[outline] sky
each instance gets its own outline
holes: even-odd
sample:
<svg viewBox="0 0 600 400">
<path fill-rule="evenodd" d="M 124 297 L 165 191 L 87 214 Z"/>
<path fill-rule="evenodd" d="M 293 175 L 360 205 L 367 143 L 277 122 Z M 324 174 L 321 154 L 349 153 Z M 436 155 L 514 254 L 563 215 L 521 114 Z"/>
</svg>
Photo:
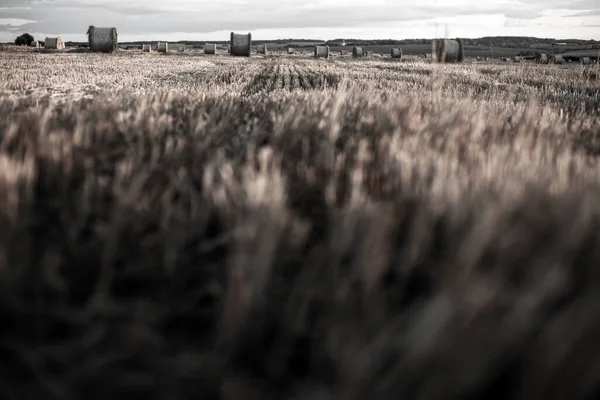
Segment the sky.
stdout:
<svg viewBox="0 0 600 400">
<path fill-rule="evenodd" d="M 21 34 L 27 32 L 40 40 L 48 36 L 59 36 L 66 41 L 87 41 L 85 33 L 89 25 L 117 27 L 120 41 L 228 40 L 230 31 L 242 33 L 251 32 L 254 40 L 298 38 L 323 40 L 341 38 L 370 39 L 397 39 L 451 37 L 474 38 L 489 36 L 530 36 L 561 39 L 600 39 L 600 0 L 412 0 L 170 0 L 0 0 L 0 42 L 12 41 Z"/>
</svg>

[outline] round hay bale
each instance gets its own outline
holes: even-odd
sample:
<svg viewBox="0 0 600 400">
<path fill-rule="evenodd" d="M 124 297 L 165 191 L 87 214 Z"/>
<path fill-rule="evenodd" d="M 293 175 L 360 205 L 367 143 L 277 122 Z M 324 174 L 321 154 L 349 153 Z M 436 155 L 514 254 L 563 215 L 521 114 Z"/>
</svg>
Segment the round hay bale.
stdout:
<svg viewBox="0 0 600 400">
<path fill-rule="evenodd" d="M 204 54 L 207 54 L 212 55 L 216 54 L 216 44 L 208 43 L 206 43 L 204 49 Z"/>
<path fill-rule="evenodd" d="M 552 62 L 553 64 L 557 64 L 559 65 L 564 63 L 564 58 L 560 55 L 554 55 L 552 58 Z"/>
<path fill-rule="evenodd" d="M 322 58 L 329 59 L 330 51 L 329 46 L 315 46 L 314 51 L 314 57 L 317 58 Z"/>
<path fill-rule="evenodd" d="M 145 52 L 151 52 L 151 45 L 149 44 L 143 44 L 142 47 L 142 51 Z"/>
<path fill-rule="evenodd" d="M 580 58 L 580 64 L 583 65 L 589 65 L 591 64 L 591 60 L 590 57 L 584 57 Z"/>
<path fill-rule="evenodd" d="M 37 41 L 33 41 L 32 43 L 31 41 L 30 47 L 37 48 L 41 47 L 39 46 L 39 42 Z"/>
<path fill-rule="evenodd" d="M 547 54 L 542 53 L 538 53 L 536 57 L 536 63 L 539 64 L 547 64 L 549 63 L 549 59 Z"/>
<path fill-rule="evenodd" d="M 358 57 L 364 57 L 365 55 L 365 51 L 364 47 L 354 46 L 352 52 L 353 57 L 357 58 Z"/>
<path fill-rule="evenodd" d="M 288 55 L 292 55 L 295 54 L 295 49 L 290 47 L 290 48 L 287 49 L 287 53 Z"/>
<path fill-rule="evenodd" d="M 252 44 L 251 33 L 245 34 L 237 34 L 231 31 L 230 46 L 230 51 L 232 56 L 241 56 L 250 57 Z"/>
<path fill-rule="evenodd" d="M 168 42 L 158 42 L 157 45 L 157 51 L 161 53 L 168 53 L 169 49 Z"/>
<path fill-rule="evenodd" d="M 518 56 L 514 56 L 513 58 L 512 56 L 512 61 L 516 63 L 521 63 L 523 60 L 523 58 Z"/>
<path fill-rule="evenodd" d="M 435 56 L 435 61 L 439 63 L 462 63 L 464 60 L 464 48 L 462 40 L 458 39 L 454 40 L 446 39 L 437 39 L 432 41 L 432 52 Z"/>
<path fill-rule="evenodd" d="M 47 49 L 57 50 L 62 49 L 62 42 L 60 37 L 56 37 L 58 38 L 45 38 L 44 44 L 44 48 Z"/>
<path fill-rule="evenodd" d="M 88 37 L 89 49 L 93 52 L 112 53 L 118 51 L 118 36 L 116 28 L 112 27 L 100 27 L 90 26 L 87 33 Z"/>
<path fill-rule="evenodd" d="M 257 53 L 260 54 L 266 55 L 268 52 L 267 46 L 266 44 L 262 44 L 257 46 Z"/>
</svg>

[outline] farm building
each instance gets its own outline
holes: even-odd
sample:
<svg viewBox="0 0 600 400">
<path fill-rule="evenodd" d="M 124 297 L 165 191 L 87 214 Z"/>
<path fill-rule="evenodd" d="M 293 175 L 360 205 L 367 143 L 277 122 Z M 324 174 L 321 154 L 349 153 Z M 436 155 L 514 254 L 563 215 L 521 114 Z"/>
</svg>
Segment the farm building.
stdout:
<svg viewBox="0 0 600 400">
<path fill-rule="evenodd" d="M 110 53 L 118 51 L 118 36 L 116 28 L 112 27 L 96 27 L 92 25 L 88 29 L 87 33 L 89 46 L 90 51 L 95 52 Z"/>
<path fill-rule="evenodd" d="M 55 37 L 57 38 L 45 38 L 44 44 L 44 48 L 46 49 L 59 50 L 64 48 L 63 43 L 60 37 Z"/>
</svg>

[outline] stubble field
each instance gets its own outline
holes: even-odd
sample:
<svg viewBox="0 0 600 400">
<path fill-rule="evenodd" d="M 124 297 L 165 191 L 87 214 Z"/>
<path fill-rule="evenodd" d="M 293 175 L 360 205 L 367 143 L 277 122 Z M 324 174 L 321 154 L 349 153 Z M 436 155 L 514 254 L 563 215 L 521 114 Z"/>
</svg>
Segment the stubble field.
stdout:
<svg viewBox="0 0 600 400">
<path fill-rule="evenodd" d="M 233 58 L 169 54 L 37 54 L 21 51 L 0 52 L 0 399 L 182 399 L 186 398 L 261 399 L 439 399 L 462 398 L 592 399 L 600 392 L 600 159 L 600 72 L 598 68 L 493 64 L 443 65 L 385 60 L 313 60 L 306 57 Z"/>
</svg>

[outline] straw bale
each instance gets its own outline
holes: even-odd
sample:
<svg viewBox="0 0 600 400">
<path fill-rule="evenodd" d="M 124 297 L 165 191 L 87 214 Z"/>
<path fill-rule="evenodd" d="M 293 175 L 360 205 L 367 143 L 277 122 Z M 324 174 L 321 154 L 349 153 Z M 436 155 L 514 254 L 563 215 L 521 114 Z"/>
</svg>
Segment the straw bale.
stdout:
<svg viewBox="0 0 600 400">
<path fill-rule="evenodd" d="M 252 40 L 250 33 L 246 34 L 237 34 L 231 31 L 230 44 L 230 51 L 232 56 L 241 56 L 250 57 L 251 52 Z"/>
<path fill-rule="evenodd" d="M 214 55 L 216 54 L 216 44 L 212 43 L 206 43 L 204 47 L 204 52 L 205 54 Z"/>
<path fill-rule="evenodd" d="M 549 63 L 549 59 L 548 55 L 543 53 L 539 53 L 536 57 L 536 63 L 539 64 L 547 64 Z"/>
<path fill-rule="evenodd" d="M 352 50 L 353 57 L 364 57 L 365 55 L 365 51 L 364 47 L 360 47 L 357 46 L 353 47 L 353 52 Z"/>
<path fill-rule="evenodd" d="M 314 57 L 317 58 L 323 58 L 328 59 L 330 55 L 330 51 L 329 46 L 315 46 L 314 51 Z"/>
<path fill-rule="evenodd" d="M 100 27 L 90 26 L 87 33 L 88 37 L 89 47 L 90 51 L 95 52 L 110 53 L 118 51 L 118 36 L 116 28 L 112 27 Z"/>
<path fill-rule="evenodd" d="M 464 61 L 464 48 L 462 40 L 458 39 L 457 40 L 445 39 L 437 39 L 432 41 L 432 52 L 435 56 L 435 61 L 439 63 L 460 63 Z"/>
<path fill-rule="evenodd" d="M 169 47 L 168 42 L 158 42 L 157 45 L 157 51 L 161 53 L 168 53 L 169 51 Z"/>
<path fill-rule="evenodd" d="M 257 53 L 260 54 L 266 55 L 268 53 L 268 49 L 266 44 L 262 44 L 257 46 Z"/>
<path fill-rule="evenodd" d="M 60 37 L 52 38 L 50 38 L 46 37 L 44 43 L 44 48 L 47 49 L 59 50 L 62 49 L 62 41 Z"/>
</svg>

